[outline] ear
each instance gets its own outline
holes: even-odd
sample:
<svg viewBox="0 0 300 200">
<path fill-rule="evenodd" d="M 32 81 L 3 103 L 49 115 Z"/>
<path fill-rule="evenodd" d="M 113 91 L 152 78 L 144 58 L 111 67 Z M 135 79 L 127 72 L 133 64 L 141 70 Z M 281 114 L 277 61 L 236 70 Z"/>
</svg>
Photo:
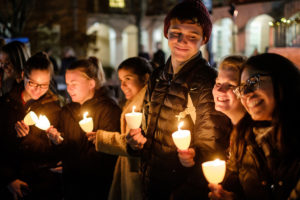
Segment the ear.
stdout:
<svg viewBox="0 0 300 200">
<path fill-rule="evenodd" d="M 90 79 L 89 82 L 89 88 L 91 89 L 95 89 L 96 85 L 96 81 L 94 79 Z"/>
<path fill-rule="evenodd" d="M 144 82 L 146 85 L 149 79 L 150 75 L 148 73 L 144 75 Z"/>
<path fill-rule="evenodd" d="M 21 74 L 21 78 L 23 81 L 24 77 L 24 71 L 22 71 Z"/>
<path fill-rule="evenodd" d="M 208 37 L 204 36 L 202 41 L 201 46 L 205 44 L 206 44 L 207 40 L 207 38 Z"/>
</svg>

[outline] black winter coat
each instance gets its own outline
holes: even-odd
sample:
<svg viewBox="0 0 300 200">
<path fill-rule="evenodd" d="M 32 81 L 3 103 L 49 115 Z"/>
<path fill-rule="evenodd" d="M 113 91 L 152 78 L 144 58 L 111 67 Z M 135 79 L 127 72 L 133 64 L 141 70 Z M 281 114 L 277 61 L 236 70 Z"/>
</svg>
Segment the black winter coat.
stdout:
<svg viewBox="0 0 300 200">
<path fill-rule="evenodd" d="M 292 191 L 296 186 L 300 179 L 300 162 L 299 155 L 281 155 L 276 148 L 276 144 L 272 141 L 271 136 L 274 129 L 273 127 L 256 127 L 249 132 L 251 133 L 246 135 L 245 152 L 240 163 L 232 155 L 227 163 L 227 177 L 224 182 L 224 188 L 235 193 L 236 199 L 263 200 L 279 200 L 288 199 Z M 257 135 L 264 136 L 259 139 L 255 136 L 255 132 Z M 299 193 L 297 198 L 299 200 Z M 234 180 L 238 178 L 238 181 Z M 233 183 L 239 183 L 239 185 Z"/>
<path fill-rule="evenodd" d="M 154 71 L 150 79 L 148 90 L 146 94 L 144 111 L 147 124 L 146 123 L 145 135 L 147 140 L 142 152 L 142 164 L 143 180 L 145 184 L 146 194 L 148 198 L 153 199 L 161 197 L 168 198 L 173 192 L 173 198 L 178 199 L 207 198 L 207 183 L 204 179 L 200 165 L 204 161 L 210 160 L 217 157 L 224 158 L 225 149 L 228 145 L 228 136 L 230 132 L 230 121 L 226 116 L 214 109 L 214 102 L 212 92 L 216 76 L 216 71 L 208 65 L 199 52 L 199 54 L 186 63 L 183 67 L 177 74 L 173 76 L 170 57 L 165 66 Z M 190 95 L 194 106 L 196 110 L 196 119 L 195 126 L 189 114 L 180 121 L 184 121 L 184 125 L 182 129 L 186 129 L 190 130 L 192 139 L 190 147 L 194 148 L 196 152 L 196 165 L 191 168 L 183 167 L 179 161 L 177 149 L 172 139 L 172 133 L 178 130 L 178 122 L 177 115 L 186 109 L 188 100 L 188 94 Z M 187 185 L 189 181 L 193 182 L 188 187 Z M 162 194 L 157 197 L 155 194 Z M 186 189 L 191 190 L 186 193 Z M 197 194 L 199 192 L 204 194 Z"/>
<path fill-rule="evenodd" d="M 95 145 L 87 139 L 86 134 L 79 126 L 79 122 L 83 117 L 83 113 L 87 111 L 89 113 L 88 116 L 93 118 L 94 127 L 93 132 L 99 129 L 114 132 L 120 132 L 120 120 L 121 110 L 112 98 L 108 94 L 109 91 L 102 87 L 95 94 L 93 98 L 87 101 L 82 105 L 73 102 L 63 107 L 60 119 L 60 125 L 58 129 L 62 132 L 63 142 L 59 147 L 61 152 L 63 165 L 63 176 L 65 192 L 65 199 L 107 199 L 107 197 L 111 183 L 115 164 L 117 157 L 109 154 L 98 152 L 95 149 Z"/>
<path fill-rule="evenodd" d="M 30 126 L 29 135 L 19 139 L 15 130 L 15 123 L 24 119 L 25 115 L 30 111 L 34 111 L 38 116 L 41 114 L 46 115 L 52 125 L 57 126 L 59 113 L 61 109 L 59 105 L 58 98 L 53 93 L 49 91 L 39 99 L 30 101 L 23 105 L 21 98 L 21 93 L 24 89 L 23 83 L 20 83 L 9 93 L 1 98 L 0 105 L 1 112 L 0 119 L 0 151 L 1 155 L 0 174 L 2 195 L 9 194 L 4 188 L 12 181 L 19 179 L 28 183 L 31 192 L 27 197 L 31 199 L 60 199 L 62 194 L 61 189 L 61 179 L 60 175 L 52 172 L 49 169 L 55 166 L 59 158 L 54 152 L 54 146 L 47 136 L 45 131 L 39 129 L 34 126 Z M 10 197 L 3 197 L 1 199 L 5 199 Z"/>
</svg>

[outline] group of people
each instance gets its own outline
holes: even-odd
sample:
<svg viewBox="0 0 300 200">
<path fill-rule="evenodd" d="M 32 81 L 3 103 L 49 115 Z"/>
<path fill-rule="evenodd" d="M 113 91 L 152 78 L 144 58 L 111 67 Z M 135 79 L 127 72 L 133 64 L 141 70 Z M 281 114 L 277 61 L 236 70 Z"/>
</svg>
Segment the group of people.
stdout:
<svg viewBox="0 0 300 200">
<path fill-rule="evenodd" d="M 128 58 L 119 65 L 117 70 L 121 88 L 126 99 L 126 104 L 121 109 L 111 91 L 105 84 L 105 78 L 101 64 L 95 57 L 77 60 L 66 68 L 65 77 L 68 93 L 72 101 L 64 105 L 50 87 L 53 73 L 53 66 L 46 53 L 39 52 L 31 56 L 25 51 L 14 50 L 11 54 L 6 45 L 0 49 L 0 63 L 5 75 L 11 79 L 0 99 L 0 154 L 1 158 L 0 171 L 0 199 L 111 199 L 134 200 L 143 199 L 214 199 L 218 200 L 241 199 L 300 199 L 300 160 L 298 127 L 300 108 L 298 101 L 300 97 L 300 72 L 293 63 L 280 55 L 267 53 L 256 55 L 249 58 L 237 55 L 228 56 L 219 65 L 218 71 L 211 67 L 201 54 L 200 47 L 209 41 L 212 27 L 209 13 L 201 1 L 186 0 L 176 5 L 167 15 L 164 22 L 164 34 L 167 39 L 171 54 L 166 63 L 154 69 L 146 59 L 139 57 Z M 226 160 L 226 173 L 222 184 L 208 183 L 203 174 L 201 164 L 216 158 Z M 183 128 L 191 131 L 191 144 L 187 150 L 178 149 L 173 142 L 172 133 L 177 131 L 179 122 L 184 122 Z M 45 130 L 25 123 L 24 118 L 32 110 L 38 115 L 44 115 L 49 119 L 51 126 Z M 135 105 L 135 112 L 143 112 L 141 128 L 131 130 L 126 121 L 125 114 L 132 112 Z M 93 131 L 85 132 L 79 123 L 86 111 L 93 122 Z"/>
</svg>

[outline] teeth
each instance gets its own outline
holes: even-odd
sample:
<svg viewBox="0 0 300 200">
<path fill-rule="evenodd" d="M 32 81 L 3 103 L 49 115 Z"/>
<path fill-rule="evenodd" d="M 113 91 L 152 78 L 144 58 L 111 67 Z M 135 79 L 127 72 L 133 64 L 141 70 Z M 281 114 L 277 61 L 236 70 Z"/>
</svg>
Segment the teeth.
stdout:
<svg viewBox="0 0 300 200">
<path fill-rule="evenodd" d="M 227 98 L 219 97 L 217 97 L 217 100 L 222 102 L 227 101 Z"/>
<path fill-rule="evenodd" d="M 248 104 L 249 107 L 253 107 L 260 103 L 260 100 L 252 100 L 254 101 L 250 101 Z"/>
</svg>

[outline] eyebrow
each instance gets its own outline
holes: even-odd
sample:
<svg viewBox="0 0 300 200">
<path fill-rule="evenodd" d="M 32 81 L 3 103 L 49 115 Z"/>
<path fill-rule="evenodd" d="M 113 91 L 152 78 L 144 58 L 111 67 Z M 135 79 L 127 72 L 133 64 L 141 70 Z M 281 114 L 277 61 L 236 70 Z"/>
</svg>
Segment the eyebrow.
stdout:
<svg viewBox="0 0 300 200">
<path fill-rule="evenodd" d="M 50 84 L 51 81 L 50 81 L 46 83 L 36 83 L 38 82 L 30 78 L 28 78 L 29 80 L 30 81 L 37 84 L 42 85 Z"/>
<path fill-rule="evenodd" d="M 200 35 L 202 34 L 196 31 L 190 31 L 192 32 L 188 32 L 190 33 L 198 35 Z M 175 27 L 170 28 L 170 30 L 181 30 L 181 29 L 175 26 Z"/>
</svg>

